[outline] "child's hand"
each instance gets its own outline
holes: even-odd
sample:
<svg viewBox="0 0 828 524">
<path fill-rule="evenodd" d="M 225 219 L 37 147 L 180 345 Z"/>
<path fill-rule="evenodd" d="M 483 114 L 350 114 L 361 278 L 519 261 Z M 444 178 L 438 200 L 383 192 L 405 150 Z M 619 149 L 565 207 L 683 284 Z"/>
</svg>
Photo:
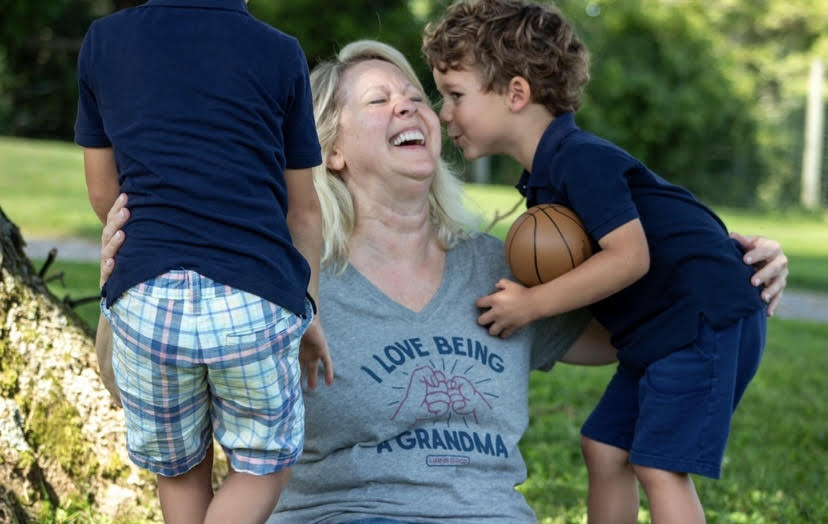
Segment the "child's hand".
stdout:
<svg viewBox="0 0 828 524">
<path fill-rule="evenodd" d="M 332 360 L 330 356 L 329 349 L 326 340 L 319 318 L 316 316 L 311 324 L 305 333 L 301 341 L 300 347 L 299 358 L 301 370 L 302 381 L 307 381 L 308 386 L 311 390 L 316 388 L 319 361 L 321 360 L 324 370 L 326 385 L 332 385 L 334 378 Z"/>
<path fill-rule="evenodd" d="M 495 286 L 500 290 L 490 295 L 479 298 L 476 302 L 477 307 L 487 310 L 477 318 L 480 325 L 489 326 L 489 334 L 503 338 L 509 337 L 516 331 L 536 319 L 537 315 L 532 305 L 530 289 L 516 282 L 506 279 L 500 279 Z"/>
</svg>

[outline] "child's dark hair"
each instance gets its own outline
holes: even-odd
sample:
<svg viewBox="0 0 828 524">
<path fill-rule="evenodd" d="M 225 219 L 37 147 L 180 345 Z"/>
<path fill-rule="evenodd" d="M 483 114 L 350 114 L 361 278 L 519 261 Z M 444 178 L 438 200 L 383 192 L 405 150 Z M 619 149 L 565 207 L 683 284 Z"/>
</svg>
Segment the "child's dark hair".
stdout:
<svg viewBox="0 0 828 524">
<path fill-rule="evenodd" d="M 428 24 L 424 32 L 423 51 L 430 67 L 443 72 L 474 67 L 480 72 L 484 90 L 504 93 L 512 77 L 521 76 L 527 80 L 531 89 L 533 102 L 543 104 L 555 117 L 565 112 L 577 110 L 581 104 L 581 93 L 589 78 L 589 58 L 587 49 L 555 6 L 527 2 L 520 0 L 491 0 L 465 1 L 461 0 L 448 8 L 442 18 Z"/>
</svg>

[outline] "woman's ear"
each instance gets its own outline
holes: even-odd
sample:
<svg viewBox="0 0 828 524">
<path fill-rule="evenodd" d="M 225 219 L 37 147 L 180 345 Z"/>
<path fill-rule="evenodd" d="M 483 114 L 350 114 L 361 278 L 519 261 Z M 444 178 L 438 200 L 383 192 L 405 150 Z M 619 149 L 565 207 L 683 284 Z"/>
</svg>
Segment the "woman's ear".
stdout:
<svg viewBox="0 0 828 524">
<path fill-rule="evenodd" d="M 345 166 L 345 161 L 344 157 L 335 144 L 331 151 L 328 155 L 326 161 L 326 166 L 329 170 L 337 172 L 343 170 Z"/>
<path fill-rule="evenodd" d="M 510 110 L 514 112 L 519 112 L 531 102 L 531 88 L 527 80 L 523 77 L 519 76 L 515 76 L 510 81 L 507 88 L 507 104 Z"/>
</svg>

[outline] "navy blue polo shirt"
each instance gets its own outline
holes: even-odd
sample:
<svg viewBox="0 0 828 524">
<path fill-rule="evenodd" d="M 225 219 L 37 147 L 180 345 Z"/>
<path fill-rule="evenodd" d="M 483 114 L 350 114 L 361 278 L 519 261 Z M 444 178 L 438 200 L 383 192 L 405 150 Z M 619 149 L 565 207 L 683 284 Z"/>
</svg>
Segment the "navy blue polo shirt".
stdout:
<svg viewBox="0 0 828 524">
<path fill-rule="evenodd" d="M 741 262 L 742 253 L 736 242 L 729 238 L 725 225 L 710 209 L 699 202 L 690 192 L 659 177 L 633 156 L 615 145 L 578 128 L 571 113 L 564 113 L 553 121 L 542 136 L 533 160 L 531 173 L 524 172 L 517 187 L 527 198 L 527 206 L 548 203 L 559 203 L 572 209 L 582 220 L 589 234 L 595 242 L 616 228 L 638 217 L 641 221 L 648 241 L 651 262 L 649 271 L 643 278 L 619 292 L 595 304 L 590 308 L 596 318 L 609 329 L 613 336 L 613 344 L 620 350 L 619 359 L 634 363 L 650 362 L 694 341 L 699 327 L 699 315 L 704 315 L 717 329 L 726 326 L 764 306 L 759 291 L 748 282 L 754 269 Z"/>
<path fill-rule="evenodd" d="M 254 294 L 303 315 L 310 266 L 293 246 L 286 222 L 288 201 L 284 170 L 309 168 L 322 163 L 314 121 L 307 62 L 297 40 L 250 16 L 243 0 L 152 0 L 138 7 L 126 9 L 94 22 L 86 35 L 78 58 L 79 101 L 74 140 L 83 147 L 113 147 L 121 191 L 128 194 L 131 217 L 125 228 L 126 241 L 117 257 L 115 271 L 102 291 L 109 306 L 128 288 L 172 269 L 192 269 L 216 281 Z"/>
</svg>

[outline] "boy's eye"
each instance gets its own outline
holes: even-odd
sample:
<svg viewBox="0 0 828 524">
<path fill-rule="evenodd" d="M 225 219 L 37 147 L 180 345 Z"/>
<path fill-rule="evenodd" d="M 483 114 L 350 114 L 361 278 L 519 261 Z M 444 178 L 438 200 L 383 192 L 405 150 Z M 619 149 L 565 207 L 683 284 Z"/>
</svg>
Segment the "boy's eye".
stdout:
<svg viewBox="0 0 828 524">
<path fill-rule="evenodd" d="M 455 100 L 459 99 L 462 95 L 461 93 L 455 92 L 450 92 L 448 96 L 454 100 Z"/>
</svg>

